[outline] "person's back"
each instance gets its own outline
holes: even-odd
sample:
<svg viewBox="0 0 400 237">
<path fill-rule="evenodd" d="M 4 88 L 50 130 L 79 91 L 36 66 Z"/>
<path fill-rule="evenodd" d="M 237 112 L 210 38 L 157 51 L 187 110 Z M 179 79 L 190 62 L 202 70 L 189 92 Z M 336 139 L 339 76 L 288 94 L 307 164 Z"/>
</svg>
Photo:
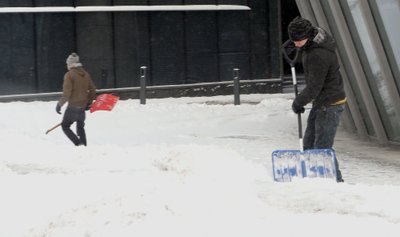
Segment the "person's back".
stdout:
<svg viewBox="0 0 400 237">
<path fill-rule="evenodd" d="M 75 53 L 72 53 L 66 60 L 68 71 L 64 76 L 63 93 L 56 107 L 56 112 L 61 114 L 61 107 L 68 102 L 68 106 L 65 112 L 61 125 L 63 130 L 66 135 L 76 146 L 83 145 L 87 146 L 86 133 L 84 128 L 86 119 L 85 110 L 89 109 L 96 95 L 96 88 L 88 72 L 83 67 L 79 60 L 79 56 Z M 76 121 L 76 135 L 69 127 Z"/>
<path fill-rule="evenodd" d="M 88 104 L 89 100 L 93 100 L 95 95 L 95 87 L 90 75 L 83 67 L 74 67 L 67 72 L 64 77 L 63 94 L 60 100 L 61 105 L 68 101 L 68 106 L 77 107 L 84 107 Z"/>
<path fill-rule="evenodd" d="M 303 54 L 303 58 L 302 60 L 307 87 L 300 95 L 299 101 L 303 99 L 305 104 L 306 103 L 313 101 L 315 107 L 322 106 L 328 106 L 346 98 L 343 81 L 339 69 L 340 68 L 337 56 L 335 51 L 336 47 L 334 40 L 324 29 L 317 27 L 311 37 L 311 40 L 302 48 Z"/>
</svg>

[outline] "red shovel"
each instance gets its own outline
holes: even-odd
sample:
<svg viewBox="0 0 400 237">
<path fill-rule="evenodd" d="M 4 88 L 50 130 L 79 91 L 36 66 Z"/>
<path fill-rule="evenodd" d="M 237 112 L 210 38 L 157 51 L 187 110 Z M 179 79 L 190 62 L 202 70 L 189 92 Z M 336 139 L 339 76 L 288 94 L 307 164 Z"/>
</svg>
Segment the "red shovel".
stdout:
<svg viewBox="0 0 400 237">
<path fill-rule="evenodd" d="M 111 94 L 100 94 L 92 105 L 90 109 L 91 114 L 92 113 L 96 111 L 102 110 L 107 111 L 111 111 L 114 107 L 119 99 L 119 97 Z M 46 133 L 47 134 L 55 129 L 60 126 L 61 126 L 61 123 L 60 123 L 56 125 L 47 130 Z"/>
</svg>

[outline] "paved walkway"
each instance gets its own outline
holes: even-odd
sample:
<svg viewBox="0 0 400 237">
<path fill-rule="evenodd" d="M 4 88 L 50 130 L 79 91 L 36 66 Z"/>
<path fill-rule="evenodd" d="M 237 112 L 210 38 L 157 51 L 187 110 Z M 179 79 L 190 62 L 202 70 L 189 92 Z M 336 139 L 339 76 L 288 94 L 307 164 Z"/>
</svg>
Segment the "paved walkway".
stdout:
<svg viewBox="0 0 400 237">
<path fill-rule="evenodd" d="M 374 142 L 362 141 L 356 136 L 348 133 L 342 130 L 339 130 L 335 140 L 335 148 L 343 176 L 346 182 L 354 183 L 400 185 L 400 147 L 388 147 L 379 145 Z"/>
</svg>

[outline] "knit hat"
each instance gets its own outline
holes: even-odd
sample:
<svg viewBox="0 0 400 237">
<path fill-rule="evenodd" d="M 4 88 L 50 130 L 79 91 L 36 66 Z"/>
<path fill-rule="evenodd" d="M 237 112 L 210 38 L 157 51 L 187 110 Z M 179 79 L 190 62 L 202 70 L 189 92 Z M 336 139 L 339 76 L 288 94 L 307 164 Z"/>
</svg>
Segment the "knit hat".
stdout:
<svg viewBox="0 0 400 237">
<path fill-rule="evenodd" d="M 79 57 L 76 53 L 72 53 L 71 56 L 70 54 L 66 60 L 66 64 L 71 65 L 73 65 L 80 64 Z"/>
<path fill-rule="evenodd" d="M 309 20 L 302 18 L 298 16 L 299 17 L 294 18 L 289 24 L 288 28 L 288 32 L 289 38 L 293 41 L 297 41 L 305 39 L 313 35 L 314 28 Z"/>
</svg>

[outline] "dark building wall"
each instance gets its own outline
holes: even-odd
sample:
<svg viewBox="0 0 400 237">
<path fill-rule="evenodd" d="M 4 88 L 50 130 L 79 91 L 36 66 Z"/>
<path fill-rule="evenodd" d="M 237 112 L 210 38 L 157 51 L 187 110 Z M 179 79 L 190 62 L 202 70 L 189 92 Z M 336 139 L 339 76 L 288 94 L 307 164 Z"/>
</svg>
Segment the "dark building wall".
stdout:
<svg viewBox="0 0 400 237">
<path fill-rule="evenodd" d="M 185 79 L 186 75 L 185 70 L 184 24 L 184 12 L 150 12 L 150 31 L 151 35 L 150 40 L 150 49 L 151 51 L 150 56 L 151 84 L 156 85 L 181 84 L 185 83 Z M 165 1 L 159 0 L 150 0 L 150 5 L 165 5 Z M 179 0 L 175 0 L 170 3 L 179 5 L 183 2 Z"/>
<path fill-rule="evenodd" d="M 219 81 L 219 71 L 218 48 L 218 29 L 217 12 L 192 12 L 188 13 L 185 13 L 185 31 L 186 71 L 186 83 L 211 82 Z M 184 0 L 185 4 L 216 4 L 217 0 Z"/>
<path fill-rule="evenodd" d="M 143 65 L 150 65 L 149 28 L 149 14 L 145 12 L 122 12 L 118 13 L 114 13 L 114 60 L 115 76 L 116 80 L 115 87 L 124 87 L 139 86 L 139 68 Z M 148 0 L 138 0 L 134 1 L 128 0 L 114 0 L 114 5 L 148 5 Z"/>
<path fill-rule="evenodd" d="M 0 94 L 12 94 L 61 91 L 63 76 L 66 72 L 65 59 L 71 52 L 76 51 L 85 67 L 91 74 L 98 88 L 139 86 L 139 68 L 143 65 L 148 67 L 148 85 L 161 85 L 224 81 L 232 79 L 232 70 L 236 67 L 240 68 L 241 79 L 256 79 L 280 77 L 279 47 L 281 38 L 275 34 L 280 28 L 278 0 L 271 1 L 259 0 L 252 1 L 244 0 L 63 0 L 10 0 L 1 2 L 0 6 L 34 6 L 147 5 L 216 4 L 237 4 L 251 6 L 251 11 L 204 11 L 132 12 L 52 13 L 28 14 L 0 14 L 2 30 L 0 36 L 0 62 L 4 65 L 0 69 Z"/>
<path fill-rule="evenodd" d="M 110 88 L 115 86 L 114 65 L 114 50 L 113 13 L 99 12 L 93 12 L 89 13 L 76 13 L 76 51 L 83 57 L 82 62 L 93 78 L 96 85 L 100 88 Z M 94 1 L 90 0 L 77 0 L 76 3 L 79 6 L 97 5 L 110 6 L 112 1 L 110 0 L 98 0 Z"/>
<path fill-rule="evenodd" d="M 34 17 L 29 14 L 2 14 L 0 17 L 0 26 L 2 30 L 0 32 L 0 65 L 2 65 L 0 68 L 1 81 L 0 92 L 5 93 L 11 91 L 18 91 L 24 93 L 30 93 L 35 86 L 34 83 L 35 53 L 34 40 L 33 21 Z M 20 1 L 6 0 L 0 2 L 0 7 L 7 6 L 24 7 L 28 7 L 32 6 L 30 1 Z"/>
<path fill-rule="evenodd" d="M 33 40 L 35 43 L 35 77 L 36 91 L 40 92 L 59 91 L 62 85 L 63 74 L 66 70 L 65 59 L 65 55 L 66 55 L 75 50 L 75 14 L 71 13 L 59 14 L 45 14 L 44 13 L 34 15 L 34 25 L 35 37 Z M 35 0 L 35 6 L 73 6 L 73 0 L 60 0 L 56 2 L 49 0 Z"/>
<path fill-rule="evenodd" d="M 281 11 L 281 17 L 282 41 L 283 42 L 287 41 L 289 39 L 288 34 L 287 28 L 289 24 L 295 17 L 300 16 L 300 13 L 295 1 L 291 0 L 281 0 L 281 9 L 285 9 Z M 286 75 L 291 78 L 291 69 L 289 64 L 285 61 L 283 64 L 282 68 L 283 70 L 283 74 Z M 304 73 L 301 63 L 296 64 L 296 73 L 300 75 Z M 293 54 L 289 56 L 293 57 Z"/>
</svg>

